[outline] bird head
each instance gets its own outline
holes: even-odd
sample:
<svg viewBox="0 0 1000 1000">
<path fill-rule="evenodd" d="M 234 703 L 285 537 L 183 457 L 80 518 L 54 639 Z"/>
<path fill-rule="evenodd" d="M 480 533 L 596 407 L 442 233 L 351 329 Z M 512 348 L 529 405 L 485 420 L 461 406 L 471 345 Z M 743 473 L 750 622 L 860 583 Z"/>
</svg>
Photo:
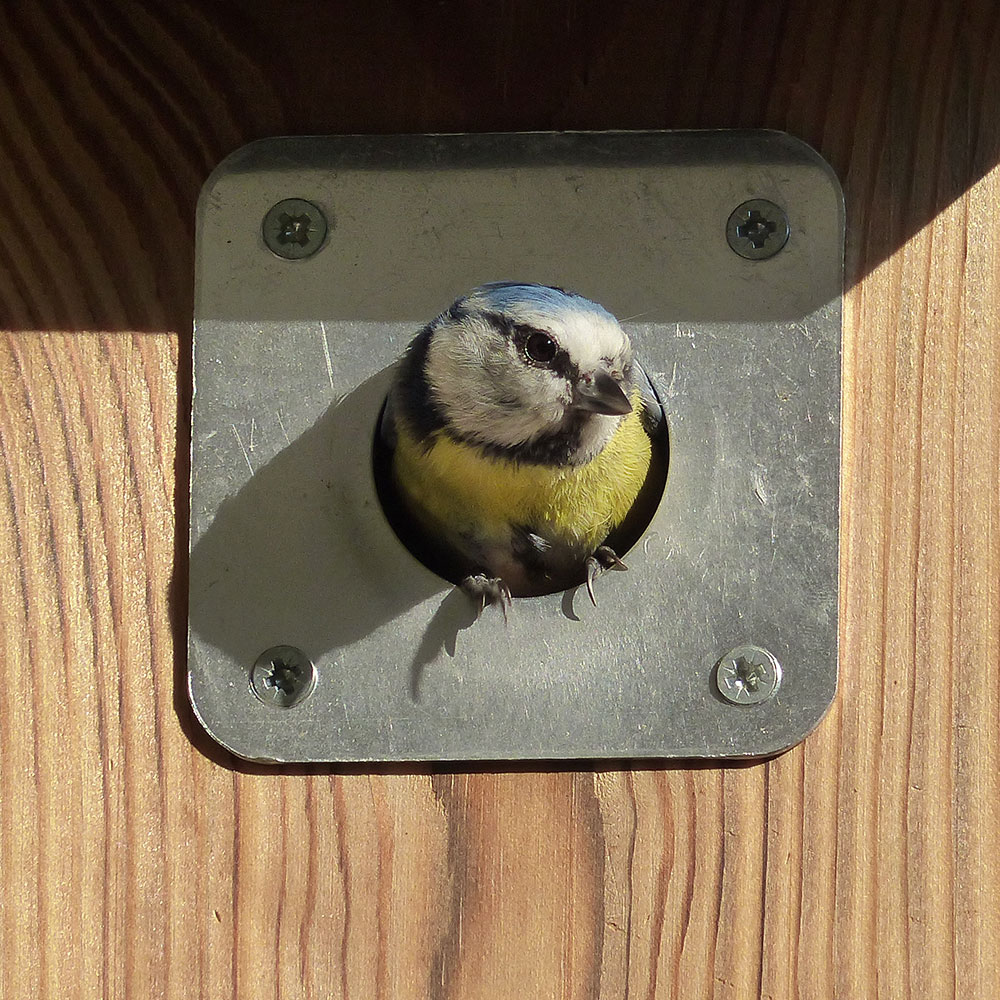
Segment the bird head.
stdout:
<svg viewBox="0 0 1000 1000">
<path fill-rule="evenodd" d="M 479 287 L 453 305 L 431 324 L 424 374 L 435 402 L 451 431 L 468 440 L 517 454 L 517 450 L 551 440 L 554 455 L 562 443 L 567 461 L 587 461 L 602 449 L 632 406 L 630 399 L 633 356 L 629 339 L 615 318 L 603 307 L 583 297 L 557 288 L 531 284 L 495 283 Z"/>
</svg>

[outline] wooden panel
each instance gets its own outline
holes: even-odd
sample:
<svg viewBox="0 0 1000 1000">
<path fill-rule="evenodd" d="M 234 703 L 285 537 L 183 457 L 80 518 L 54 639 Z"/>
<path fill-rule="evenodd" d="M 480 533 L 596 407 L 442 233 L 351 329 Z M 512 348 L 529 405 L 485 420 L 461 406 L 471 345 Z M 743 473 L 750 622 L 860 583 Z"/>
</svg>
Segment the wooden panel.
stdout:
<svg viewBox="0 0 1000 1000">
<path fill-rule="evenodd" d="M 975 998 L 991 996 L 1000 977 L 1000 425 L 1000 9 L 989 3 L 862 2 L 506 3 L 163 3 L 11 1 L 0 9 L 0 493 L 0 995 L 7 997 L 410 997 Z M 756 125 L 785 128 L 814 143 L 838 169 L 848 193 L 842 681 L 838 704 L 807 744 L 765 765 L 476 772 L 310 769 L 276 774 L 232 761 L 199 733 L 183 696 L 185 505 L 193 208 L 200 182 L 222 156 L 249 139 L 277 133 Z"/>
</svg>

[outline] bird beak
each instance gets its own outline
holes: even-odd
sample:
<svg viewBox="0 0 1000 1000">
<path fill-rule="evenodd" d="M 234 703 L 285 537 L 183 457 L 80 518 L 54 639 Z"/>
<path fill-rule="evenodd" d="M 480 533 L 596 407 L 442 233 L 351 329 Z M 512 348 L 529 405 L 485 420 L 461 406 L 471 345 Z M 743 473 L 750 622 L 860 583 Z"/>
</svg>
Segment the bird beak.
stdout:
<svg viewBox="0 0 1000 1000">
<path fill-rule="evenodd" d="M 576 386 L 573 405 L 578 409 L 603 415 L 623 415 L 632 411 L 632 405 L 622 384 L 604 370 L 597 370 L 590 377 L 582 376 Z"/>
</svg>

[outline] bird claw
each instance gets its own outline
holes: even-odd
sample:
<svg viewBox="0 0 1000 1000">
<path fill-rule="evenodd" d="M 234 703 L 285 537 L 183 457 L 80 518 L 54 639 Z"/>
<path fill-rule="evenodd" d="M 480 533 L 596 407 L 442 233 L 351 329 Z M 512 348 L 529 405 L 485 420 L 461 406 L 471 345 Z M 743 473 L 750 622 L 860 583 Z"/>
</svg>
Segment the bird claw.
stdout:
<svg viewBox="0 0 1000 1000">
<path fill-rule="evenodd" d="M 597 604 L 593 586 L 593 582 L 599 574 L 609 569 L 613 569 L 624 571 L 628 568 L 614 550 L 608 546 L 602 545 L 595 550 L 594 554 L 588 557 L 585 562 L 586 570 L 586 583 L 587 591 L 592 603 L 596 608 Z"/>
<path fill-rule="evenodd" d="M 508 620 L 508 608 L 512 607 L 512 597 L 510 589 L 500 577 L 489 577 L 484 574 L 476 574 L 465 577 L 460 584 L 461 589 L 472 598 L 478 600 L 479 604 L 476 616 L 477 620 L 488 605 L 499 604 L 506 624 Z"/>
</svg>

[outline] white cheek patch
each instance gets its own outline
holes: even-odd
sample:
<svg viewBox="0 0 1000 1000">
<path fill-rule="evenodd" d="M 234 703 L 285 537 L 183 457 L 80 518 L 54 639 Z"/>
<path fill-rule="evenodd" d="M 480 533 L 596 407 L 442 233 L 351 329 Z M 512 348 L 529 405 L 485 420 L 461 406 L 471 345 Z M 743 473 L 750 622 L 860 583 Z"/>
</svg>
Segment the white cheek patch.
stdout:
<svg viewBox="0 0 1000 1000">
<path fill-rule="evenodd" d="M 571 391 L 565 379 L 550 371 L 530 367 L 517 357 L 511 341 L 488 324 L 467 319 L 462 327 L 442 327 L 432 336 L 428 351 L 427 378 L 449 424 L 461 434 L 506 446 L 526 442 L 559 424 L 571 399 Z"/>
</svg>

